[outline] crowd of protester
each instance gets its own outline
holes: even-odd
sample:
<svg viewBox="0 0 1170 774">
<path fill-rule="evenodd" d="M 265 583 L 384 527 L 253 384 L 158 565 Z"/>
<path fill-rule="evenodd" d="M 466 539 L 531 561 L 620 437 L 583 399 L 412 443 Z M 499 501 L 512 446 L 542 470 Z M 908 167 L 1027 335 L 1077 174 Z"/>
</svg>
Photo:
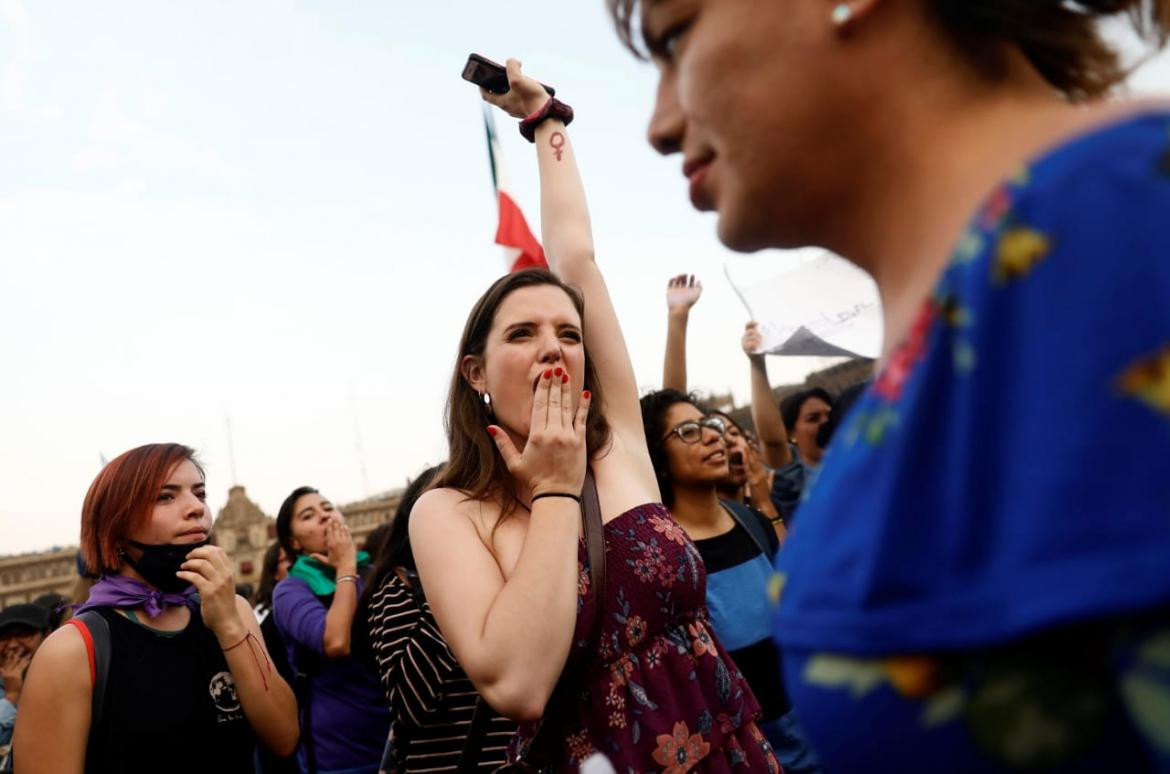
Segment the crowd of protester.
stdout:
<svg viewBox="0 0 1170 774">
<path fill-rule="evenodd" d="M 608 0 L 622 39 L 660 69 L 649 140 L 660 153 L 683 153 L 694 205 L 719 212 L 719 238 L 735 250 L 820 244 L 844 255 L 874 275 L 884 302 L 885 343 L 875 379 L 836 396 L 816 386 L 775 401 L 759 326 L 749 321 L 741 342 L 751 376 L 751 428 L 707 407 L 687 382 L 686 328 L 703 286 L 687 274 L 669 279 L 663 387 L 642 395 L 595 252 L 584 191 L 567 128 L 574 113 L 508 60 L 509 91 L 483 98 L 516 119 L 537 152 L 548 268 L 519 271 L 493 282 L 471 309 L 456 349 L 446 410 L 447 460 L 412 481 L 391 521 L 358 548 L 340 511 L 314 487 L 297 486 L 282 503 L 254 600 L 238 596 L 230 559 L 212 540 L 204 472 L 191 448 L 173 443 L 139 446 L 108 462 L 82 500 L 79 604 L 53 598 L 0 610 L 0 772 L 311 772 L 315 774 L 456 771 L 1170 771 L 1170 573 L 1170 480 L 1161 469 L 1170 457 L 1170 108 L 1100 98 L 1125 72 L 1094 24 L 1121 12 L 1158 45 L 1170 34 L 1170 1 L 1120 0 L 1022 4 L 1005 0 L 769 4 Z"/>
</svg>

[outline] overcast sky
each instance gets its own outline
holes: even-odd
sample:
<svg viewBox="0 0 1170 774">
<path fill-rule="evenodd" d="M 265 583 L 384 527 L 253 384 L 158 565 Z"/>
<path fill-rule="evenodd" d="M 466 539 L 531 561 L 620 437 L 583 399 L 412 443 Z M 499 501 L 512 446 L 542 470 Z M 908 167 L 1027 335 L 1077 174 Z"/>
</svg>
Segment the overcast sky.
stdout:
<svg viewBox="0 0 1170 774">
<path fill-rule="evenodd" d="M 514 54 L 577 109 L 572 131 L 590 200 L 599 262 L 607 273 L 642 386 L 659 386 L 665 324 L 664 285 L 671 273 L 697 272 L 708 289 L 692 316 L 690 371 L 693 387 L 748 397 L 747 366 L 737 343 L 746 315 L 723 277 L 723 264 L 747 283 L 775 271 L 776 261 L 730 254 L 714 238 L 714 220 L 690 210 L 678 158 L 658 159 L 643 141 L 655 74 L 619 47 L 601 2 L 313 2 L 290 0 L 84 3 L 59 0 L 0 0 L 0 555 L 77 542 L 79 504 L 101 461 L 147 441 L 181 441 L 197 448 L 206 464 L 212 504 L 218 511 L 233 480 L 227 425 L 234 436 L 235 478 L 270 515 L 290 489 L 307 482 L 341 503 L 393 488 L 445 454 L 440 420 L 460 329 L 471 303 L 503 269 L 477 93 L 458 76 L 470 50 L 498 59 Z M 539 223 L 535 155 L 501 117 L 503 152 L 517 196 L 535 230 Z M 1139 74 L 1138 89 L 1170 91 L 1170 63 L 1164 57 Z M 796 379 L 819 363 L 771 359 L 775 382 Z"/>
</svg>

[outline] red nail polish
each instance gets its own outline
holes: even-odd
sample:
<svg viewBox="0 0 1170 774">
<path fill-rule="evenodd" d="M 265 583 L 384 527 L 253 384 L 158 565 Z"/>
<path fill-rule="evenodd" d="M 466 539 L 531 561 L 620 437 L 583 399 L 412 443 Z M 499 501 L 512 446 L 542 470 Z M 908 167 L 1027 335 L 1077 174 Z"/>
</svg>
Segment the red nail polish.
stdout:
<svg viewBox="0 0 1170 774">
<path fill-rule="evenodd" d="M 495 427 L 491 426 L 487 426 L 487 431 L 491 436 L 495 437 L 497 432 Z"/>
<path fill-rule="evenodd" d="M 551 378 L 552 374 L 552 370 L 550 369 L 545 371 L 543 375 L 545 379 L 547 379 Z"/>
<path fill-rule="evenodd" d="M 554 369 L 554 375 L 559 376 L 561 376 L 563 372 L 562 368 L 558 367 Z"/>
<path fill-rule="evenodd" d="M 590 399 L 591 397 L 591 392 L 588 390 L 584 390 L 582 396 L 586 399 Z"/>
<path fill-rule="evenodd" d="M 567 383 L 568 383 L 570 378 L 568 374 L 566 373 L 565 373 L 562 378 L 562 384 Z"/>
</svg>

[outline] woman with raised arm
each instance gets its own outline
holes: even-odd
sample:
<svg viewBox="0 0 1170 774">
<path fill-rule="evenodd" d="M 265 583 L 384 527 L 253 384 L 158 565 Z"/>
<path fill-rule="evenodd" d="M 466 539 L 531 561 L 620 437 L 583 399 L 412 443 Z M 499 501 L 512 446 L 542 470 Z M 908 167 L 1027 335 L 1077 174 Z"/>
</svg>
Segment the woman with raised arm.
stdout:
<svg viewBox="0 0 1170 774">
<path fill-rule="evenodd" d="M 746 678 L 763 711 L 759 722 L 786 774 L 812 774 L 821 770 L 801 733 L 783 686 L 777 649 L 771 637 L 771 606 L 769 595 L 773 561 L 780 547 L 780 539 L 769 516 L 725 497 L 720 489 L 726 478 L 731 445 L 727 437 L 731 427 L 722 416 L 711 412 L 692 395 L 668 388 L 644 395 L 640 400 L 646 437 L 664 505 L 696 545 L 707 575 L 706 603 L 712 628 Z"/>
<path fill-rule="evenodd" d="M 737 761 L 759 771 L 779 770 L 770 748 L 755 723 L 760 708 L 737 670 L 712 635 L 703 610 L 705 578 L 695 547 L 663 507 L 643 432 L 635 378 L 618 322 L 596 262 L 584 194 L 565 126 L 572 113 L 508 60 L 509 93 L 484 98 L 524 121 L 521 128 L 536 144 L 542 191 L 542 231 L 553 270 L 511 273 L 493 284 L 472 309 L 462 336 L 448 402 L 449 461 L 432 489 L 419 499 L 410 522 L 410 537 L 423 588 L 443 635 L 477 690 L 498 712 L 524 722 L 509 754 L 530 762 L 538 756 L 559 770 L 574 770 L 591 754 L 602 753 L 621 771 L 670 767 L 730 771 Z M 595 478 L 605 542 L 605 587 L 595 590 L 581 529 L 582 498 L 587 469 Z M 548 706 L 563 672 L 565 707 Z M 555 750 L 532 749 L 533 738 L 551 739 Z M 594 594 L 602 594 L 601 620 L 594 619 Z"/>
<path fill-rule="evenodd" d="M 179 444 L 153 444 L 135 448 L 111 460 L 92 482 L 81 511 L 81 549 L 86 565 L 102 573 L 76 616 L 44 642 L 30 666 L 15 730 L 14 769 L 22 774 L 79 774 L 83 772 L 252 772 L 256 739 L 278 755 L 290 755 L 297 743 L 296 705 L 292 692 L 273 667 L 249 603 L 234 593 L 233 564 L 221 548 L 208 544 L 212 519 L 206 500 L 205 478 L 192 449 Z"/>
<path fill-rule="evenodd" d="M 1141 39 L 1160 49 L 1170 35 L 1170 0 L 652 0 L 608 0 L 627 43 L 637 28 L 661 76 L 648 136 L 660 153 L 680 153 L 691 200 L 698 209 L 717 211 L 719 239 L 738 251 L 819 246 L 842 255 L 872 275 L 882 299 L 885 338 L 878 375 L 837 433 L 778 562 L 780 595 L 775 633 L 782 646 L 788 691 L 829 771 L 1170 771 L 1168 644 L 1170 640 L 1170 475 L 1170 208 L 1170 106 L 1106 98 L 1125 78 Z"/>
<path fill-rule="evenodd" d="M 728 413 L 716 412 L 728 426 L 724 438 L 728 447 L 728 475 L 720 485 L 720 497 L 753 506 L 773 521 L 778 536 L 783 541 L 784 527 L 778 518 L 779 514 L 770 498 L 770 479 L 760 460 L 753 458 L 755 451 L 748 443 L 742 427 Z M 679 274 L 668 280 L 667 295 L 668 319 L 663 375 L 663 389 L 688 393 L 686 340 L 690 311 L 702 295 L 702 283 L 693 275 Z"/>
</svg>

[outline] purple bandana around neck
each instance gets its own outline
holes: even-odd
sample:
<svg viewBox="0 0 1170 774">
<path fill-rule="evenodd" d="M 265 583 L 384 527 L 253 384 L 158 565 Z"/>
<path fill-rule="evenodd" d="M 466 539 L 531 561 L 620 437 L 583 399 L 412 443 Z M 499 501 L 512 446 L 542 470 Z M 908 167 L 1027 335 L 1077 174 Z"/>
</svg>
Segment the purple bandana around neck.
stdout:
<svg viewBox="0 0 1170 774">
<path fill-rule="evenodd" d="M 181 593 L 165 593 L 134 579 L 120 575 L 104 575 L 92 586 L 88 599 L 74 612 L 79 613 L 99 607 L 130 608 L 142 606 L 150 619 L 154 619 L 168 607 L 183 605 L 193 608 L 197 606 L 196 590 L 192 587 Z"/>
</svg>

